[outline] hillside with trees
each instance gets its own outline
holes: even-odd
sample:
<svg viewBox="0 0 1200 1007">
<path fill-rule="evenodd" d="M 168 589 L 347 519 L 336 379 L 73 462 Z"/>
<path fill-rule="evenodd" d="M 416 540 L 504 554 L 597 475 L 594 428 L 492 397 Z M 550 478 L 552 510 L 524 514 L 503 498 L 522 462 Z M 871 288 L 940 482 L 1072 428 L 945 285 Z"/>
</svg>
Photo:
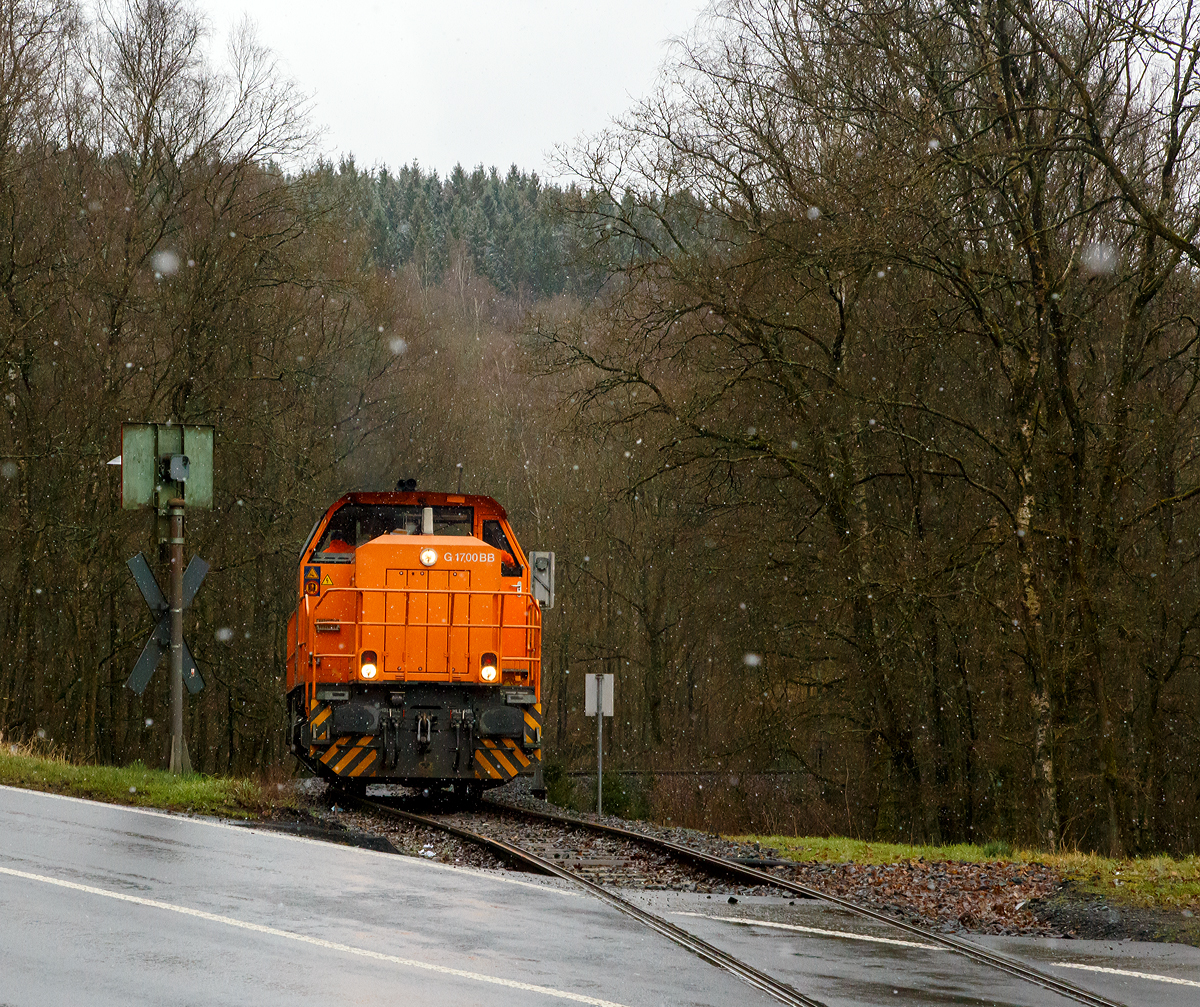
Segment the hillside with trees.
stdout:
<svg viewBox="0 0 1200 1007">
<path fill-rule="evenodd" d="M 564 191 L 558 186 L 543 186 L 536 173 L 521 172 L 514 164 L 503 177 L 494 167 L 487 171 L 479 165 L 469 173 L 459 164 L 444 180 L 414 164 L 392 171 L 384 167 L 370 172 L 358 169 L 351 159 L 336 166 L 326 165 L 318 169 L 353 208 L 353 222 L 368 235 L 371 265 L 388 271 L 413 267 L 430 286 L 441 282 L 455 260 L 469 259 L 475 272 L 502 293 L 527 302 L 579 288 L 578 260 L 572 256 L 569 229 L 556 211 Z"/>
</svg>

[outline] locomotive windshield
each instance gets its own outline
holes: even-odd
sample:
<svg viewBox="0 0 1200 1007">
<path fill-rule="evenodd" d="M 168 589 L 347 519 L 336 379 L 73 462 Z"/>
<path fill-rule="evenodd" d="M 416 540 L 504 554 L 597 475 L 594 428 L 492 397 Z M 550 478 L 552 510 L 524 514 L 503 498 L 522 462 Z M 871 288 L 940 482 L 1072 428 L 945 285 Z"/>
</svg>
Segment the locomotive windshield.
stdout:
<svg viewBox="0 0 1200 1007">
<path fill-rule="evenodd" d="M 340 559 L 348 560 L 358 547 L 384 534 L 421 534 L 423 507 L 419 505 L 371 505 L 351 502 L 338 510 L 330 521 L 312 558 L 335 563 Z M 472 536 L 474 511 L 472 507 L 456 506 L 433 506 L 433 531 L 435 535 L 454 536 Z"/>
</svg>

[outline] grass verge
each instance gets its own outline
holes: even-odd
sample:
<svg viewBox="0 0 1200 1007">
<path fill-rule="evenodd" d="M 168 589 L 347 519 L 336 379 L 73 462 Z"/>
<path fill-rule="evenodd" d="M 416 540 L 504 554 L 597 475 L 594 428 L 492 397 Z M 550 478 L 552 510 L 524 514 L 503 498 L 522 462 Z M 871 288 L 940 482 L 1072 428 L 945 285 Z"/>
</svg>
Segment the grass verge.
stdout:
<svg viewBox="0 0 1200 1007">
<path fill-rule="evenodd" d="M 251 779 L 214 777 L 196 773 L 176 777 L 164 771 L 149 769 L 139 762 L 123 767 L 75 764 L 55 753 L 34 746 L 5 742 L 0 745 L 0 784 L 121 804 L 218 816 L 250 819 L 296 805 L 290 790 L 282 791 Z"/>
<path fill-rule="evenodd" d="M 965 862 L 1041 863 L 1057 871 L 1082 896 L 1099 896 L 1112 906 L 1200 911 L 1200 856 L 1178 859 L 1162 856 L 1119 860 L 1081 852 L 1051 854 L 1030 850 L 1015 850 L 1003 842 L 984 845 L 960 844 L 946 846 L 914 845 L 863 841 L 839 837 L 751 836 L 730 837 L 742 843 L 759 843 L 782 858 L 808 862 L 884 864 L 913 860 Z"/>
</svg>

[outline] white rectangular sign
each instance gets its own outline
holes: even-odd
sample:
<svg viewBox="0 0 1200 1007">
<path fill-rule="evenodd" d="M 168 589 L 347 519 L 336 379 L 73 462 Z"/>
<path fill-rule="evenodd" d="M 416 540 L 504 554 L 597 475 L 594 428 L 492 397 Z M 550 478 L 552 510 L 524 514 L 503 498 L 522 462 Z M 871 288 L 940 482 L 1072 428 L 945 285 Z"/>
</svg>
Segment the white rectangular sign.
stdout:
<svg viewBox="0 0 1200 1007">
<path fill-rule="evenodd" d="M 614 702 L 614 674 L 586 674 L 585 679 L 585 715 L 590 717 L 596 715 L 598 704 L 602 707 L 603 716 L 613 716 Z M 598 691 L 601 695 L 599 703 L 597 697 Z"/>
</svg>

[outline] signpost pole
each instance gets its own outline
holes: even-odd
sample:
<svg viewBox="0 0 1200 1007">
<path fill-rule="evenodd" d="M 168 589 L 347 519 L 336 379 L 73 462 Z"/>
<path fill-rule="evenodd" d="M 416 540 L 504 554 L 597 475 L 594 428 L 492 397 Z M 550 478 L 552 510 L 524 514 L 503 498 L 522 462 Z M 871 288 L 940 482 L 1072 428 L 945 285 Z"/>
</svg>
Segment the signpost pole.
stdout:
<svg viewBox="0 0 1200 1007">
<path fill-rule="evenodd" d="M 165 595 L 141 552 L 129 560 L 127 564 L 156 624 L 125 685 L 137 695 L 142 695 L 162 657 L 169 656 L 171 733 L 168 766 L 173 775 L 193 772 L 184 735 L 184 687 L 194 695 L 204 689 L 204 680 L 183 636 L 183 615 L 210 567 L 198 556 L 184 570 L 184 516 L 186 507 L 212 510 L 213 488 L 213 427 L 177 424 L 129 423 L 121 425 L 122 451 L 114 461 L 122 466 L 121 509 L 154 511 L 157 543 L 168 545 L 169 579 Z"/>
<path fill-rule="evenodd" d="M 170 584 L 169 588 L 170 632 L 170 686 L 172 713 L 172 728 L 169 770 L 173 774 L 191 773 L 191 768 L 183 730 L 183 672 L 184 656 L 183 623 L 184 595 L 183 585 L 184 563 L 184 500 L 172 499 L 169 503 Z"/>
<path fill-rule="evenodd" d="M 602 817 L 602 761 L 604 705 L 603 701 L 604 693 L 604 674 L 595 674 L 596 688 L 596 709 L 598 730 L 597 737 L 597 764 L 598 776 L 597 799 L 597 815 Z"/>
</svg>

